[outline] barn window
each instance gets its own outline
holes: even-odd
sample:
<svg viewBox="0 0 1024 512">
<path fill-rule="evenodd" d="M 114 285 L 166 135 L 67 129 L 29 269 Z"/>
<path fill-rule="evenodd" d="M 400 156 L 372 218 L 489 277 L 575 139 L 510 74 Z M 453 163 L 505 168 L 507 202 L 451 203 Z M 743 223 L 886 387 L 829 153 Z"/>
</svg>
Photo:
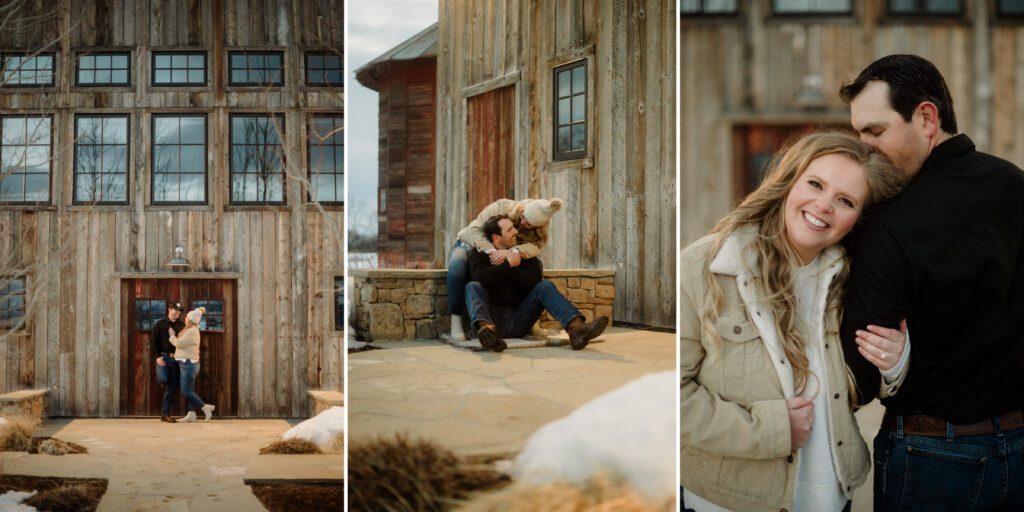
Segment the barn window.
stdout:
<svg viewBox="0 0 1024 512">
<path fill-rule="evenodd" d="M 54 53 L 40 53 L 35 55 L 25 54 L 4 54 L 2 61 L 2 86 L 7 87 L 19 87 L 32 86 L 45 87 L 54 85 Z"/>
<path fill-rule="evenodd" d="M 313 116 L 307 145 L 309 162 L 310 196 L 313 201 L 325 204 L 344 204 L 344 143 L 343 120 L 341 116 Z"/>
<path fill-rule="evenodd" d="M 773 0 L 772 5 L 773 14 L 783 14 L 787 15 L 792 14 L 848 14 L 852 13 L 852 4 L 851 0 Z"/>
<path fill-rule="evenodd" d="M 119 53 L 101 53 L 82 55 L 78 57 L 76 73 L 76 86 L 102 86 L 106 85 L 125 86 L 130 85 L 130 75 L 129 52 Z"/>
<path fill-rule="evenodd" d="M 26 287 L 26 279 L 23 275 L 16 277 L 0 277 L 0 329 L 9 330 L 14 328 L 24 321 L 26 306 L 26 295 L 25 291 Z"/>
<path fill-rule="evenodd" d="M 335 331 L 344 331 L 344 277 L 334 277 L 334 315 L 335 323 L 334 327 Z"/>
<path fill-rule="evenodd" d="M 584 157 L 587 152 L 587 59 L 554 68 L 554 160 L 563 160 Z"/>
<path fill-rule="evenodd" d="M 77 116 L 75 121 L 74 204 L 100 203 L 113 204 L 127 204 L 128 130 L 128 115 L 104 115 L 102 116 Z"/>
<path fill-rule="evenodd" d="M 305 58 L 306 84 L 312 86 L 342 86 L 342 58 L 340 54 L 322 53 L 307 53 Z"/>
<path fill-rule="evenodd" d="M 737 14 L 737 4 L 736 0 L 681 0 L 680 5 L 680 12 L 683 14 L 712 14 L 716 15 L 729 14 Z"/>
<path fill-rule="evenodd" d="M 183 115 L 155 114 L 152 120 L 152 203 L 157 204 L 205 204 L 207 199 L 206 184 L 207 158 L 206 151 L 206 115 Z"/>
<path fill-rule="evenodd" d="M 229 81 L 230 85 L 251 86 L 272 86 L 283 85 L 283 52 L 229 52 L 230 70 L 230 76 Z"/>
<path fill-rule="evenodd" d="M 160 299 L 135 299 L 134 326 L 135 330 L 140 331 L 151 331 L 155 323 L 163 318 L 167 317 L 168 309 L 166 300 Z"/>
<path fill-rule="evenodd" d="M 152 84 L 156 86 L 205 86 L 207 81 L 206 70 L 206 54 L 202 52 L 153 52 L 152 77 Z"/>
<path fill-rule="evenodd" d="M 962 2 L 959 0 L 888 0 L 888 11 L 890 15 L 958 15 L 962 14 Z"/>
<path fill-rule="evenodd" d="M 1019 0 L 999 0 L 997 3 L 997 13 L 999 16 L 1010 17 L 1024 17 L 1024 3 Z"/>
<path fill-rule="evenodd" d="M 0 203 L 49 203 L 49 186 L 51 163 L 51 126 L 52 118 L 48 116 L 5 116 L 0 123 Z"/>
<path fill-rule="evenodd" d="M 235 204 L 283 204 L 284 192 L 284 166 L 281 142 L 284 124 L 281 115 L 263 115 L 237 114 L 231 116 L 230 133 L 231 144 L 230 175 L 231 202 Z"/>
<path fill-rule="evenodd" d="M 199 327 L 201 331 L 218 332 L 224 332 L 224 303 L 220 300 L 194 300 L 191 305 L 191 309 L 196 309 L 200 307 L 205 307 L 205 312 L 200 321 Z"/>
</svg>

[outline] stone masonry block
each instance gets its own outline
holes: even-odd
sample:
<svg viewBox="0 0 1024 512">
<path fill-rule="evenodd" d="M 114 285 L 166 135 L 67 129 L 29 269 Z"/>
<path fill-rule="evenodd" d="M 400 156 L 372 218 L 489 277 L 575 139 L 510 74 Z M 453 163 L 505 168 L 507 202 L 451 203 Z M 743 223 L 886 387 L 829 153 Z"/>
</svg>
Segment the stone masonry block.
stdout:
<svg viewBox="0 0 1024 512">
<path fill-rule="evenodd" d="M 436 339 L 438 335 L 435 325 L 435 321 L 431 319 L 416 320 L 416 339 Z"/>
<path fill-rule="evenodd" d="M 606 277 L 602 277 L 598 279 L 598 284 L 614 284 L 614 277 L 610 276 Z"/>
<path fill-rule="evenodd" d="M 596 305 L 594 311 L 596 316 L 600 317 L 601 316 L 605 316 L 611 318 L 612 314 L 612 307 L 603 305 Z"/>
<path fill-rule="evenodd" d="M 405 303 L 404 308 L 406 315 L 410 316 L 419 315 L 428 315 L 434 313 L 434 300 L 432 296 L 424 295 L 411 295 Z"/>
<path fill-rule="evenodd" d="M 370 312 L 369 341 L 384 339 L 396 340 L 403 339 L 405 332 L 403 318 L 401 309 L 398 305 L 382 303 L 383 304 L 371 304 L 369 308 Z"/>
<path fill-rule="evenodd" d="M 412 288 L 399 288 L 395 289 L 389 290 L 389 298 L 388 302 L 391 302 L 397 304 L 403 304 L 407 301 L 411 294 Z M 381 301 L 385 301 L 382 298 Z"/>
<path fill-rule="evenodd" d="M 434 297 L 434 311 L 437 315 L 448 314 L 448 298 L 445 294 L 445 296 L 438 296 Z"/>
<path fill-rule="evenodd" d="M 587 290 L 593 290 L 597 284 L 596 280 L 592 278 L 581 278 L 580 288 Z"/>
<path fill-rule="evenodd" d="M 590 294 L 588 291 L 580 289 L 569 289 L 567 297 L 568 299 L 575 304 L 584 303 L 590 301 Z"/>
<path fill-rule="evenodd" d="M 610 305 L 614 303 L 613 299 L 609 299 L 597 297 L 594 298 L 590 301 L 595 304 L 606 305 Z"/>
<path fill-rule="evenodd" d="M 360 291 L 361 298 L 363 303 L 368 304 L 373 303 L 377 301 L 377 287 L 371 284 L 366 284 Z"/>
<path fill-rule="evenodd" d="M 596 297 L 600 298 L 609 299 L 613 299 L 615 295 L 615 290 L 614 286 L 608 285 L 597 285 L 595 289 L 595 293 Z"/>
<path fill-rule="evenodd" d="M 416 320 L 410 319 L 405 320 L 405 339 L 416 339 Z"/>
<path fill-rule="evenodd" d="M 581 279 L 578 277 L 570 277 L 566 278 L 567 282 L 567 286 L 571 288 L 579 288 Z"/>
<path fill-rule="evenodd" d="M 435 281 L 431 279 L 421 279 L 415 281 L 413 288 L 413 293 L 427 295 L 433 295 L 436 291 L 437 286 Z"/>
</svg>

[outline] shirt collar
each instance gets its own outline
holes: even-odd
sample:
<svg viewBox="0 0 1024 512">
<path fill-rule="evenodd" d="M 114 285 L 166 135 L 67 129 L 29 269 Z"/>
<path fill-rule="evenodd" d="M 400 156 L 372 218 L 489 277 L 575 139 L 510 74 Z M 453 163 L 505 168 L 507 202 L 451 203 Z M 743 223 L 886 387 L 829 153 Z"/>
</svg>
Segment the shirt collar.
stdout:
<svg viewBox="0 0 1024 512">
<path fill-rule="evenodd" d="M 975 149 L 975 145 L 971 139 L 965 134 L 958 134 L 941 143 L 934 148 L 923 164 L 921 169 L 917 175 L 921 175 L 929 173 L 944 166 L 950 159 Z"/>
</svg>

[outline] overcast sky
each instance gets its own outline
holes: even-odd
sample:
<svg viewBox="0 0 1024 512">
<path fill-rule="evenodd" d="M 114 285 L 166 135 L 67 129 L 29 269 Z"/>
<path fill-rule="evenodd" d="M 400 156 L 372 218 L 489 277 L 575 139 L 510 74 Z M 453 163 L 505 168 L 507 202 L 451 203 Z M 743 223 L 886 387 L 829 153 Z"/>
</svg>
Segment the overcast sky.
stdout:
<svg viewBox="0 0 1024 512">
<path fill-rule="evenodd" d="M 436 22 L 438 18 L 438 0 L 376 0 L 365 2 L 348 2 L 346 55 L 348 60 L 346 91 L 348 102 L 346 116 L 348 135 L 348 189 L 346 207 L 350 229 L 370 225 L 376 230 L 378 123 L 378 93 L 363 86 L 355 78 L 355 70 Z"/>
</svg>

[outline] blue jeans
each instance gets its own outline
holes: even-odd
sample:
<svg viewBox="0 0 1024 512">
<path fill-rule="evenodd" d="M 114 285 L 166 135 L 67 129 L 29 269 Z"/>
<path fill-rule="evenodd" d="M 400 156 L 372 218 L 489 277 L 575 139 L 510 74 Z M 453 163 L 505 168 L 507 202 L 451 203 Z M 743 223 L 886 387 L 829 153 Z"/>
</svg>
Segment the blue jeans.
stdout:
<svg viewBox="0 0 1024 512">
<path fill-rule="evenodd" d="M 457 239 L 450 250 L 447 276 L 448 310 L 450 315 L 465 315 L 466 300 L 465 295 L 465 288 L 469 278 L 469 268 L 468 261 L 470 246 Z"/>
<path fill-rule="evenodd" d="M 551 281 L 540 281 L 517 307 L 492 306 L 486 289 L 481 283 L 474 281 L 466 285 L 465 292 L 470 316 L 474 327 L 478 327 L 478 321 L 487 321 L 495 324 L 499 334 L 504 337 L 519 337 L 527 334 L 545 309 L 565 327 L 575 318 L 582 316 L 578 309 L 558 291 Z"/>
<path fill-rule="evenodd" d="M 874 511 L 953 511 L 1024 510 L 1024 428 L 1002 432 L 996 424 L 996 433 L 954 437 L 952 425 L 947 423 L 947 435 L 943 437 L 922 436 L 905 434 L 902 430 L 903 419 L 900 415 L 897 419 L 897 432 L 882 429 L 874 439 Z"/>
<path fill-rule="evenodd" d="M 187 399 L 189 411 L 196 411 L 201 409 L 205 404 L 201 398 L 195 393 L 194 389 L 195 381 L 201 366 L 197 360 L 196 362 L 179 362 L 180 372 L 180 386 L 181 394 Z"/>
<path fill-rule="evenodd" d="M 161 413 L 162 416 L 170 416 L 175 393 L 178 393 L 180 377 L 178 361 L 172 357 L 164 356 L 162 358 L 166 369 L 168 381 L 163 386 L 163 395 Z"/>
</svg>

